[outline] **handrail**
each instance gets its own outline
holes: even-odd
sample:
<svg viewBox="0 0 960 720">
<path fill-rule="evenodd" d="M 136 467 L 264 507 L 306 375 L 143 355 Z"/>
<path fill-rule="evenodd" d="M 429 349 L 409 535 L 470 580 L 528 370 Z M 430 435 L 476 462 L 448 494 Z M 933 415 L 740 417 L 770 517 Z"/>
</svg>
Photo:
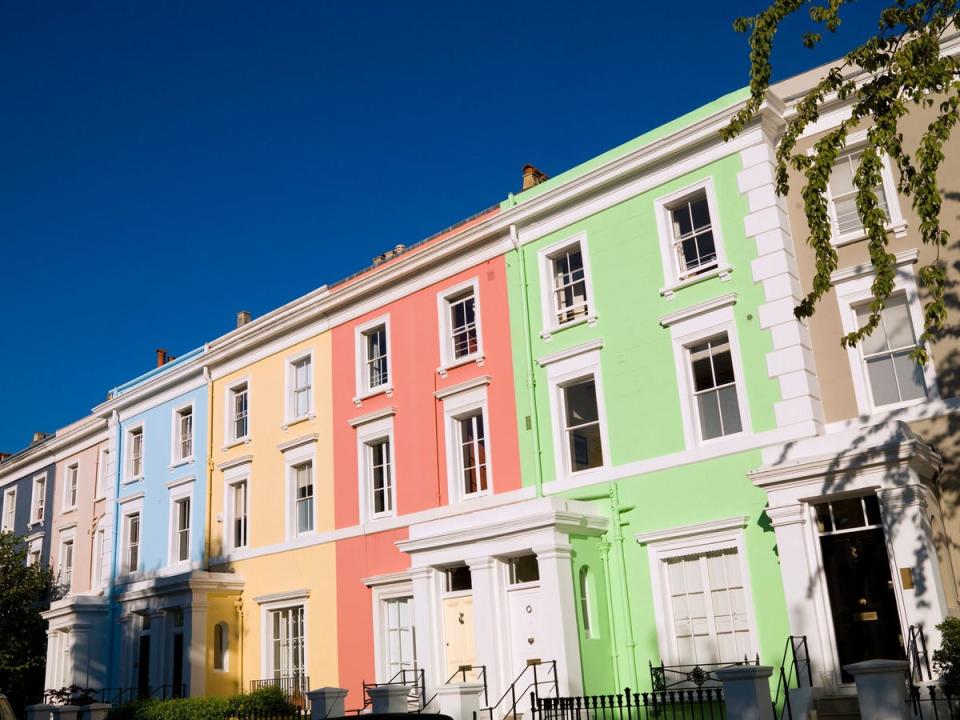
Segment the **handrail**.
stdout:
<svg viewBox="0 0 960 720">
<path fill-rule="evenodd" d="M 932 681 L 932 677 L 924 634 L 921 627 L 910 625 L 908 629 L 908 637 L 907 656 L 909 663 L 909 680 L 913 683 L 924 683 L 924 667 L 926 671 L 926 679 Z"/>
<path fill-rule="evenodd" d="M 474 720 L 477 718 L 477 712 L 487 712 L 489 720 L 495 720 L 494 713 L 509 696 L 510 701 L 508 714 L 515 717 L 518 701 L 517 685 L 528 671 L 532 669 L 533 679 L 519 695 L 521 699 L 525 697 L 528 691 L 532 691 L 533 697 L 539 697 L 538 686 L 547 684 L 552 686 L 555 697 L 559 695 L 559 685 L 556 667 L 556 660 L 544 662 L 529 662 L 494 704 L 474 712 Z M 539 680 L 537 670 L 540 665 L 547 665 L 552 676 L 552 680 L 548 679 Z"/>
<path fill-rule="evenodd" d="M 788 636 L 779 670 L 779 675 L 777 689 L 772 701 L 774 716 L 782 720 L 785 713 L 788 720 L 793 720 L 792 709 L 789 696 L 791 678 L 795 677 L 798 689 L 803 687 L 802 675 L 799 667 L 801 662 L 806 665 L 806 673 L 807 687 L 812 689 L 812 671 L 810 663 L 806 636 Z M 783 708 L 777 714 L 777 705 L 783 692 Z M 802 658 L 798 658 L 798 648 L 803 648 Z M 789 669 L 787 669 L 788 655 L 790 659 Z"/>
<path fill-rule="evenodd" d="M 480 670 L 477 674 L 477 681 L 483 683 L 483 701 L 485 707 L 488 701 L 487 695 L 488 691 L 486 675 L 486 665 L 462 665 L 443 683 L 446 686 L 452 684 L 454 680 L 458 675 L 462 676 L 461 682 L 467 683 L 466 673 L 476 670 Z M 423 705 L 423 710 L 429 707 L 437 697 L 439 693 L 435 693 L 429 700 L 426 700 Z"/>
</svg>

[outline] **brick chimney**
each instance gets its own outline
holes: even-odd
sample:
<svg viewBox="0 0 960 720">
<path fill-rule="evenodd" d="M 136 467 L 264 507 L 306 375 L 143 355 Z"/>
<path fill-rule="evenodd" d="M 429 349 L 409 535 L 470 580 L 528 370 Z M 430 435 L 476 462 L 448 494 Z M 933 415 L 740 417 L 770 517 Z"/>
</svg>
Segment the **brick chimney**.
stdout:
<svg viewBox="0 0 960 720">
<path fill-rule="evenodd" d="M 252 316 L 250 312 L 245 310 L 237 312 L 236 319 L 236 327 L 239 328 L 245 325 L 250 323 L 252 320 Z"/>
<path fill-rule="evenodd" d="M 521 192 L 529 189 L 544 182 L 548 179 L 548 176 L 531 164 L 526 164 L 523 168 L 523 175 Z"/>
<path fill-rule="evenodd" d="M 32 437 L 31 444 L 34 444 L 46 439 L 52 434 L 39 431 L 35 431 Z"/>
<path fill-rule="evenodd" d="M 168 355 L 166 350 L 159 347 L 156 351 L 156 367 L 161 367 L 168 362 Z"/>
<path fill-rule="evenodd" d="M 6 452 L 0 452 L 0 463 L 1 463 L 8 458 L 12 456 L 12 453 Z"/>
<path fill-rule="evenodd" d="M 397 244 L 394 248 L 383 253 L 372 259 L 372 263 L 374 266 L 378 266 L 389 260 L 390 260 L 405 252 L 406 248 L 405 244 Z"/>
</svg>

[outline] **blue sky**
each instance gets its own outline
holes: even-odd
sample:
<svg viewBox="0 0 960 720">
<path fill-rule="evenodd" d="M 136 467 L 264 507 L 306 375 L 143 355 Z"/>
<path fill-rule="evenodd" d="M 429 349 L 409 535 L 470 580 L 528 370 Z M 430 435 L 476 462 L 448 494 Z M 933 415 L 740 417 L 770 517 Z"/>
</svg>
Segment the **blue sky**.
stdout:
<svg viewBox="0 0 960 720">
<path fill-rule="evenodd" d="M 374 255 L 400 242 L 409 244 L 495 203 L 519 187 L 522 164 L 530 162 L 552 175 L 747 83 L 747 40 L 730 29 L 734 15 L 757 12 L 764 1 L 659 3 L 509 2 L 176 2 L 68 2 L 8 0 L 0 10 L 0 451 L 23 448 L 34 430 L 51 431 L 85 415 L 110 388 L 151 368 L 158 346 L 179 354 L 229 331 L 240 308 L 258 315 L 367 264 Z M 830 59 L 870 33 L 877 3 L 855 5 L 844 33 L 813 54 L 800 46 L 798 36 L 783 35 L 775 69 L 779 79 Z"/>
</svg>

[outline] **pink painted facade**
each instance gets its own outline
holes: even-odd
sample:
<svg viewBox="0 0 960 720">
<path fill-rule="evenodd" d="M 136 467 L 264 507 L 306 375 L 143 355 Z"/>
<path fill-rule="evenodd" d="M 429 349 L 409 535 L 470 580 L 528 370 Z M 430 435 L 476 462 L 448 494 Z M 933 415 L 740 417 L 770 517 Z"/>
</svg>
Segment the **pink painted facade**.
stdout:
<svg viewBox="0 0 960 720">
<path fill-rule="evenodd" d="M 376 627 L 372 591 L 363 580 L 404 571 L 410 567 L 410 559 L 394 545 L 408 537 L 408 526 L 442 512 L 466 512 L 479 500 L 451 497 L 452 475 L 447 460 L 451 429 L 449 414 L 445 409 L 451 389 L 478 387 L 485 393 L 485 436 L 488 444 L 489 494 L 500 494 L 521 488 L 505 265 L 501 255 L 378 308 L 333 329 L 333 411 L 335 459 L 335 520 L 337 529 L 354 531 L 337 543 L 338 622 L 340 685 L 349 689 L 351 698 L 362 698 L 361 682 L 378 679 L 374 635 Z M 361 498 L 366 490 L 362 441 L 366 418 L 392 423 L 393 479 L 396 489 L 394 516 L 372 519 L 364 514 Z M 482 360 L 474 360 L 441 372 L 442 303 L 450 288 L 474 287 L 480 326 Z M 356 372 L 362 329 L 387 318 L 389 333 L 390 390 L 357 400 Z"/>
</svg>

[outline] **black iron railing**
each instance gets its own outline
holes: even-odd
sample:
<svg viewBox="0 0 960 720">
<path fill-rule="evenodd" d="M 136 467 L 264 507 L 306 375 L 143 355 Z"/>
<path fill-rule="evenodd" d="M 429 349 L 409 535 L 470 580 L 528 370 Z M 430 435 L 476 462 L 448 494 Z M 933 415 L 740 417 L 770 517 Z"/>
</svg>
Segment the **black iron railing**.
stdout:
<svg viewBox="0 0 960 720">
<path fill-rule="evenodd" d="M 911 683 L 909 687 L 908 703 L 909 715 L 916 720 L 960 720 L 960 697 L 948 687 L 940 687 L 936 685 L 927 685 L 922 687 Z"/>
<path fill-rule="evenodd" d="M 793 720 L 793 712 L 789 696 L 792 682 L 796 683 L 793 689 L 803 688 L 805 680 L 807 689 L 812 687 L 812 671 L 809 659 L 806 636 L 789 636 L 787 640 L 779 670 L 778 684 L 773 699 L 773 709 L 775 717 Z M 776 708 L 782 703 L 779 713 Z"/>
<path fill-rule="evenodd" d="M 721 688 L 701 687 L 692 689 L 636 693 L 627 688 L 622 693 L 607 695 L 553 698 L 538 698 L 531 694 L 531 720 L 720 720 L 726 717 Z"/>
<path fill-rule="evenodd" d="M 175 685 L 170 684 L 151 687 L 145 687 L 82 689 L 79 700 L 83 705 L 92 702 L 119 705 L 137 700 L 148 699 L 171 699 L 187 697 L 186 684 Z M 68 688 L 44 690 L 43 702 L 53 704 L 71 704 L 77 700 L 70 692 L 64 693 Z"/>
<path fill-rule="evenodd" d="M 256 680 L 251 680 L 249 688 L 251 692 L 265 688 L 277 687 L 288 697 L 293 705 L 300 708 L 309 708 L 308 700 L 306 694 L 310 688 L 310 681 L 309 676 L 296 674 L 292 676 L 285 676 Z"/>
<path fill-rule="evenodd" d="M 404 685 L 410 686 L 408 705 L 411 711 L 422 711 L 427 705 L 425 693 L 425 671 L 421 669 L 401 669 L 387 681 L 382 683 L 371 683 L 363 682 L 363 691 L 364 697 L 363 708 L 352 712 L 361 712 L 372 704 L 371 700 L 367 691 L 370 688 L 385 686 Z"/>
<path fill-rule="evenodd" d="M 715 674 L 716 670 L 748 665 L 759 665 L 759 655 L 753 661 L 744 656 L 742 661 L 669 666 L 664 665 L 654 666 L 649 662 L 651 685 L 654 692 L 660 692 L 674 690 L 700 689 L 708 687 L 715 688 L 721 685 Z"/>
<path fill-rule="evenodd" d="M 907 657 L 909 664 L 908 676 L 911 683 L 922 683 L 933 679 L 932 677 L 924 633 L 921 627 L 910 625 L 908 629 Z"/>
<path fill-rule="evenodd" d="M 530 660 L 527 665 L 507 688 L 497 702 L 490 706 L 474 711 L 474 720 L 498 720 L 502 717 L 516 717 L 518 702 L 529 696 L 536 699 L 541 699 L 541 688 L 545 688 L 545 697 L 559 697 L 559 686 L 556 661 L 543 662 L 539 660 Z"/>
</svg>

